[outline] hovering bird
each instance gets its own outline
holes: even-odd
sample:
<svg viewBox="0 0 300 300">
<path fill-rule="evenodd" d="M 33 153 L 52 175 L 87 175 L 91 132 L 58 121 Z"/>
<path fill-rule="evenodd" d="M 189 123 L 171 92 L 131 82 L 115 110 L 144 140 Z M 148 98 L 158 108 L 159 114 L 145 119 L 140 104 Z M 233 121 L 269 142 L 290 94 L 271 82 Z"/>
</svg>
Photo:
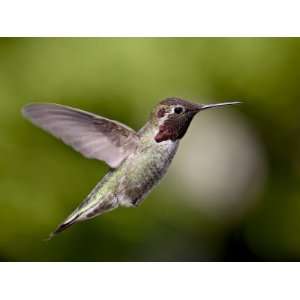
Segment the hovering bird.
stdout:
<svg viewBox="0 0 300 300">
<path fill-rule="evenodd" d="M 121 206 L 128 207 L 137 207 L 153 188 L 163 178 L 177 150 L 180 141 L 185 134 L 194 116 L 201 111 L 212 108 L 218 108 L 239 103 L 241 102 L 228 102 L 216 104 L 198 104 L 178 98 L 167 98 L 159 103 L 153 110 L 147 123 L 137 132 L 123 124 L 82 110 L 62 105 L 47 103 L 30 104 L 24 107 L 22 111 L 24 117 L 70 146 L 87 158 L 96 159 L 104 161 L 109 165 L 111 169 L 73 213 L 50 234 L 49 239 L 76 223 L 90 219 Z"/>
</svg>

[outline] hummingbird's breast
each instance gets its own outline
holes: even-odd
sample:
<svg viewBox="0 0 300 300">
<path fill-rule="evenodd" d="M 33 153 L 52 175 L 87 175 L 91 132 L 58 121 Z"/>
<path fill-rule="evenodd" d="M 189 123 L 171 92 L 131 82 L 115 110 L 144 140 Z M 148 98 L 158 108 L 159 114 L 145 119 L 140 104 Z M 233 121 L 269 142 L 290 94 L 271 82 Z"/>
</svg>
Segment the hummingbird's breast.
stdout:
<svg viewBox="0 0 300 300">
<path fill-rule="evenodd" d="M 177 150 L 179 141 L 173 141 L 169 140 L 158 143 L 153 139 L 153 135 L 150 137 L 141 137 L 141 142 L 135 153 L 128 157 L 120 167 L 119 171 L 120 179 L 117 194 L 119 204 L 125 206 L 138 205 L 151 190 L 162 178 L 165 174 Z"/>
</svg>

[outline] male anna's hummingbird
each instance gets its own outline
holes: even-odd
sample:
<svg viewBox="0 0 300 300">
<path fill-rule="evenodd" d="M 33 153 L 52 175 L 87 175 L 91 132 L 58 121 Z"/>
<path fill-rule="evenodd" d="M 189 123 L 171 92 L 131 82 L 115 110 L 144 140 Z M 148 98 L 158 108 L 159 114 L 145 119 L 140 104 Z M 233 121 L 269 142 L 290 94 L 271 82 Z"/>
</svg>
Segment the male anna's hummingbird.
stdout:
<svg viewBox="0 0 300 300">
<path fill-rule="evenodd" d="M 197 113 L 205 109 L 222 107 L 228 105 L 236 104 L 240 102 L 229 102 L 209 105 L 197 104 L 178 98 L 167 98 L 159 103 L 153 110 L 147 123 L 137 132 L 121 123 L 81 110 L 56 104 L 29 104 L 23 108 L 23 115 L 36 125 L 42 128 L 72 147 L 86 157 L 105 161 L 112 168 L 73 213 L 61 224 L 57 228 L 50 236 L 51 237 L 63 231 L 75 223 L 89 219 L 121 206 L 134 207 L 138 206 L 155 185 L 160 181 L 165 174 L 177 150 L 180 140 L 185 134 L 192 120 Z"/>
</svg>

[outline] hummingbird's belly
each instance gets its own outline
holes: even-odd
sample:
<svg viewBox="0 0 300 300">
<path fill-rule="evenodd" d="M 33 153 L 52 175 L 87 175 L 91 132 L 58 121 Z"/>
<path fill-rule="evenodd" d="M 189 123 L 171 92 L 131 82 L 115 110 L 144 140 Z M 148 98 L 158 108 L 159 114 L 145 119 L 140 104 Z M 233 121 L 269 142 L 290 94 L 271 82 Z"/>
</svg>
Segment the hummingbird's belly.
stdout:
<svg viewBox="0 0 300 300">
<path fill-rule="evenodd" d="M 142 147 L 135 152 L 132 156 L 128 158 L 120 168 L 120 180 L 117 195 L 119 204 L 123 206 L 137 206 L 147 195 L 155 185 L 157 185 L 165 174 L 178 148 L 178 141 L 172 141 L 171 140 L 158 143 L 154 142 L 147 146 Z"/>
<path fill-rule="evenodd" d="M 89 219 L 119 206 L 128 206 L 126 207 L 137 206 L 143 200 L 155 185 L 158 184 L 166 172 L 176 152 L 179 142 L 165 141 L 160 143 L 152 142 L 140 146 L 137 151 L 127 158 L 119 168 L 111 171 L 100 181 L 87 197 L 69 218 L 72 218 L 80 213 L 80 220 L 84 220 Z"/>
</svg>

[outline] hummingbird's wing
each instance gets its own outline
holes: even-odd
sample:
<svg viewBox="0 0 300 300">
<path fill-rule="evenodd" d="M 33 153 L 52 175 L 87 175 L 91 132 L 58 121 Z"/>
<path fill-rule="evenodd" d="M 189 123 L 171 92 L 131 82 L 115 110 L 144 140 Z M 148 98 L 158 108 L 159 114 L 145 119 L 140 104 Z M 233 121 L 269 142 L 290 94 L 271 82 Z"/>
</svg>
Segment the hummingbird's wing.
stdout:
<svg viewBox="0 0 300 300">
<path fill-rule="evenodd" d="M 78 109 L 56 104 L 46 104 L 30 104 L 24 107 L 22 111 L 23 115 L 33 123 L 50 133 L 72 147 L 86 157 L 105 161 L 110 167 L 115 168 L 119 166 L 123 160 L 131 154 L 136 149 L 139 138 L 134 130 L 121 123 L 87 112 Z"/>
</svg>

